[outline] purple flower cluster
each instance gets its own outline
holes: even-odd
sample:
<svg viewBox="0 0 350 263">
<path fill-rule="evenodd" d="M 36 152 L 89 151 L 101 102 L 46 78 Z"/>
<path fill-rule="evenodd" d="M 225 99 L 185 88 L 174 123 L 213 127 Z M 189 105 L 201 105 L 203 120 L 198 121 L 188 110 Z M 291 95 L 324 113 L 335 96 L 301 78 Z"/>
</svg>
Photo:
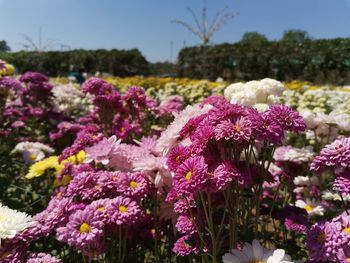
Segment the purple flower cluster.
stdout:
<svg viewBox="0 0 350 263">
<path fill-rule="evenodd" d="M 307 233 L 306 246 L 309 252 L 310 259 L 319 262 L 346 262 L 347 256 L 349 251 L 350 231 L 350 216 L 345 212 L 338 217 L 334 218 L 330 221 L 322 221 L 317 223 L 313 225 Z"/>
<path fill-rule="evenodd" d="M 175 211 L 180 213 L 176 225 L 177 230 L 186 236 L 181 237 L 175 245 L 174 251 L 182 256 L 195 251 L 192 246 L 187 245 L 186 240 L 199 239 L 194 224 L 201 226 L 203 219 L 193 218 L 190 213 L 192 209 L 188 197 L 200 195 L 203 203 L 203 195 L 212 195 L 217 205 L 223 205 L 222 192 L 233 182 L 241 187 L 246 187 L 252 183 L 271 179 L 271 175 L 263 172 L 255 164 L 247 163 L 247 159 L 241 160 L 242 156 L 247 157 L 252 156 L 252 146 L 264 145 L 270 147 L 282 142 L 286 131 L 303 131 L 306 127 L 302 117 L 289 107 L 278 105 L 273 105 L 266 112 L 260 113 L 251 108 L 229 103 L 219 97 L 214 97 L 207 101 L 213 106 L 208 112 L 190 119 L 180 130 L 178 142 L 169 153 L 167 163 L 168 167 L 173 173 L 172 190 L 168 193 L 167 200 L 175 203 Z M 288 228 L 298 232 L 305 232 L 307 228 L 307 218 L 292 216 L 284 219 Z"/>
</svg>

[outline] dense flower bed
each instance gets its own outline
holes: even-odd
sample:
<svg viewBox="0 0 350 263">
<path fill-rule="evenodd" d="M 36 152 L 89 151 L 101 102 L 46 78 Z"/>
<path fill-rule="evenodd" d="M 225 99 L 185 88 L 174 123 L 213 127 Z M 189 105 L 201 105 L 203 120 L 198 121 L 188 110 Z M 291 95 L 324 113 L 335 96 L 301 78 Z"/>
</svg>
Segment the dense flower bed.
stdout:
<svg viewBox="0 0 350 263">
<path fill-rule="evenodd" d="M 347 92 L 325 87 L 320 89 L 294 88 L 286 91 L 283 83 L 270 79 L 228 85 L 214 84 L 224 95 L 200 94 L 192 100 L 182 94 L 178 84 L 164 83 L 155 94 L 138 86 L 117 89 L 107 81 L 97 78 L 89 78 L 81 87 L 71 84 L 52 85 L 46 76 L 33 72 L 27 72 L 18 78 L 0 77 L 1 126 L 0 131 L 1 149 L 0 196 L 0 262 L 181 262 L 209 262 L 241 263 L 262 262 L 349 262 L 350 217 L 348 207 L 350 199 L 350 123 Z M 172 92 L 165 92 L 167 86 L 176 85 Z M 212 84 L 206 83 L 208 90 L 213 90 Z"/>
</svg>

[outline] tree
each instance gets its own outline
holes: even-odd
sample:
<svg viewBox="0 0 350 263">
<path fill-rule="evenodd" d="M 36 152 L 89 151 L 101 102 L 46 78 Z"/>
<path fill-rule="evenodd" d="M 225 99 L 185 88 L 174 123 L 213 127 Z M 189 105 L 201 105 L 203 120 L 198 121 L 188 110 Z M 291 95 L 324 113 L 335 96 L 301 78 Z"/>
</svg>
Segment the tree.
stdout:
<svg viewBox="0 0 350 263">
<path fill-rule="evenodd" d="M 191 8 L 187 8 L 194 20 L 195 24 L 194 26 L 188 23 L 181 20 L 176 19 L 171 22 L 173 22 L 183 26 L 187 29 L 193 34 L 201 40 L 202 65 L 202 74 L 203 78 L 208 79 L 208 49 L 207 47 L 210 42 L 211 38 L 213 37 L 214 33 L 218 32 L 223 26 L 236 16 L 236 13 L 227 10 L 227 7 L 217 12 L 210 24 L 208 20 L 207 9 L 207 4 L 206 0 L 203 0 L 202 17 L 200 21 L 196 14 Z"/>
<path fill-rule="evenodd" d="M 0 41 L 0 51 L 4 52 L 8 52 L 12 50 L 10 48 L 5 40 L 1 40 L 3 41 Z"/>
<path fill-rule="evenodd" d="M 283 42 L 288 42 L 294 44 L 300 44 L 306 41 L 307 40 L 311 40 L 311 38 L 307 32 L 308 31 L 301 30 L 297 30 L 291 29 L 293 30 L 289 30 L 285 31 L 283 36 L 281 40 Z"/>
<path fill-rule="evenodd" d="M 246 44 L 251 43 L 261 43 L 268 42 L 268 40 L 265 35 L 261 34 L 257 32 L 246 32 L 244 34 L 239 42 L 242 43 Z"/>
</svg>

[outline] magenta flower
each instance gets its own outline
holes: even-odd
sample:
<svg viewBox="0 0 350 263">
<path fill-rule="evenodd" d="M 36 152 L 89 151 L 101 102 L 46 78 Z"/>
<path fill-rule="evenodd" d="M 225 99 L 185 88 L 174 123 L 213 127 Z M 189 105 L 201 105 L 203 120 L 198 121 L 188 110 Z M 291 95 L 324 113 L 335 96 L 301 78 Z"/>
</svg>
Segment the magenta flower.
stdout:
<svg viewBox="0 0 350 263">
<path fill-rule="evenodd" d="M 180 256 L 184 256 L 194 253 L 192 254 L 197 254 L 199 251 L 198 247 L 196 244 L 196 242 L 191 239 L 194 239 L 190 236 L 189 235 L 185 235 L 177 240 L 174 245 L 173 252 L 178 255 Z"/>
<path fill-rule="evenodd" d="M 39 83 L 48 82 L 48 77 L 40 73 L 36 72 L 27 72 L 23 74 L 19 79 L 20 82 L 29 83 Z"/>
<path fill-rule="evenodd" d="M 180 215 L 177 220 L 177 222 L 175 226 L 177 230 L 178 231 L 183 234 L 191 235 L 197 232 L 195 225 L 193 221 L 194 219 L 191 218 L 186 215 Z"/>
<path fill-rule="evenodd" d="M 226 161 L 221 164 L 217 166 L 212 174 L 212 176 L 210 179 L 213 183 L 215 186 L 216 190 L 221 190 L 225 188 L 228 184 L 228 183 L 234 179 L 240 180 L 240 176 L 241 176 L 240 172 L 230 163 Z"/>
<path fill-rule="evenodd" d="M 308 221 L 306 217 L 305 216 L 292 214 L 285 218 L 284 224 L 287 229 L 294 232 L 301 233 L 306 233 L 308 229 Z"/>
<path fill-rule="evenodd" d="M 108 206 L 106 208 L 107 212 L 109 216 L 109 221 L 114 224 L 120 225 L 121 224 L 130 224 L 136 222 L 142 215 L 141 209 L 137 203 L 129 198 L 119 196 L 116 198 L 112 199 Z"/>
<path fill-rule="evenodd" d="M 236 143 L 239 144 L 244 144 L 248 143 L 250 139 L 252 134 L 252 130 L 251 123 L 248 118 L 244 117 L 243 117 L 233 122 L 229 120 L 224 120 L 222 121 L 216 126 L 215 131 L 215 139 L 218 141 L 222 139 L 227 141 L 231 141 Z"/>
<path fill-rule="evenodd" d="M 167 163 L 169 170 L 174 171 L 176 170 L 178 166 L 182 164 L 186 159 L 190 157 L 190 150 L 189 148 L 178 145 L 172 149 L 168 156 Z"/>
<path fill-rule="evenodd" d="M 144 174 L 140 173 L 127 173 L 122 175 L 121 174 L 119 190 L 120 194 L 127 197 L 136 198 L 140 198 L 145 197 L 148 192 L 150 189 L 150 182 L 145 178 Z"/>
<path fill-rule="evenodd" d="M 28 259 L 27 262 L 28 263 L 44 263 L 42 262 L 49 263 L 61 263 L 63 262 L 59 259 L 55 257 L 50 255 L 50 254 L 43 253 L 39 253 L 37 254 L 31 254 Z"/>
<path fill-rule="evenodd" d="M 61 227 L 57 228 L 57 236 L 58 240 L 64 241 L 68 243 L 69 245 L 79 247 L 77 248 L 82 248 L 87 245 L 95 242 L 101 238 L 103 234 L 103 230 L 104 224 L 100 219 L 95 217 L 93 212 L 89 210 L 79 210 L 71 215 L 68 222 L 66 226 Z"/>
<path fill-rule="evenodd" d="M 311 170 L 315 171 L 319 171 L 328 168 L 344 169 L 350 165 L 350 138 L 343 137 L 336 140 L 332 143 L 325 146 L 321 151 L 319 155 L 315 158 L 311 164 Z"/>
<path fill-rule="evenodd" d="M 350 194 L 350 170 L 347 170 L 339 174 L 337 174 L 333 184 L 333 188 L 334 190 L 339 192 L 343 195 L 347 195 Z"/>
<path fill-rule="evenodd" d="M 191 157 L 184 161 L 177 169 L 174 176 L 173 181 L 173 186 L 178 195 L 186 195 L 195 192 L 199 190 L 204 186 L 208 179 L 207 169 L 207 165 L 204 160 L 203 156 L 198 156 L 196 157 Z"/>
<path fill-rule="evenodd" d="M 267 112 L 267 114 L 268 118 L 277 123 L 285 130 L 297 132 L 299 131 L 303 131 L 307 128 L 305 122 L 300 114 L 296 111 L 295 111 L 291 108 L 285 105 L 272 105 Z"/>
<path fill-rule="evenodd" d="M 92 94 L 96 96 L 101 95 L 107 95 L 111 93 L 114 89 L 112 85 L 101 79 L 95 77 L 91 77 L 93 78 L 89 78 L 87 81 L 86 80 L 82 86 L 83 92 Z"/>
<path fill-rule="evenodd" d="M 104 224 L 108 223 L 108 217 L 107 208 L 110 204 L 111 203 L 111 199 L 107 198 L 103 199 L 99 199 L 92 202 L 91 204 L 87 205 L 85 209 L 93 212 L 96 218 L 99 218 Z"/>
</svg>

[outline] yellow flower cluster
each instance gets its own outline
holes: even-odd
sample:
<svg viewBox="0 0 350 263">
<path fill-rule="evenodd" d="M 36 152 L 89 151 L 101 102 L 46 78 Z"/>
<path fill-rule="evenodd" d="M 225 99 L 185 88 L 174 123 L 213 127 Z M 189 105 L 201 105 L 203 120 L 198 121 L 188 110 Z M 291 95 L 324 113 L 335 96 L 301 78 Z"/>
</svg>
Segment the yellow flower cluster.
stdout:
<svg viewBox="0 0 350 263">
<path fill-rule="evenodd" d="M 65 164 L 69 162 L 75 165 L 80 164 L 85 160 L 85 155 L 86 157 L 85 151 L 81 151 L 74 155 L 73 155 L 64 160 L 60 163 L 59 164 L 58 157 L 56 156 L 51 156 L 42 160 L 39 161 L 30 166 L 29 171 L 25 176 L 26 179 L 31 179 L 33 178 L 42 176 L 45 172 L 47 170 L 52 169 L 55 171 L 55 175 L 59 174 L 59 172 L 63 169 Z"/>
<path fill-rule="evenodd" d="M 0 70 L 0 77 L 3 76 L 13 75 L 15 70 L 14 66 L 10 64 L 8 64 L 6 63 L 4 68 Z"/>
</svg>

